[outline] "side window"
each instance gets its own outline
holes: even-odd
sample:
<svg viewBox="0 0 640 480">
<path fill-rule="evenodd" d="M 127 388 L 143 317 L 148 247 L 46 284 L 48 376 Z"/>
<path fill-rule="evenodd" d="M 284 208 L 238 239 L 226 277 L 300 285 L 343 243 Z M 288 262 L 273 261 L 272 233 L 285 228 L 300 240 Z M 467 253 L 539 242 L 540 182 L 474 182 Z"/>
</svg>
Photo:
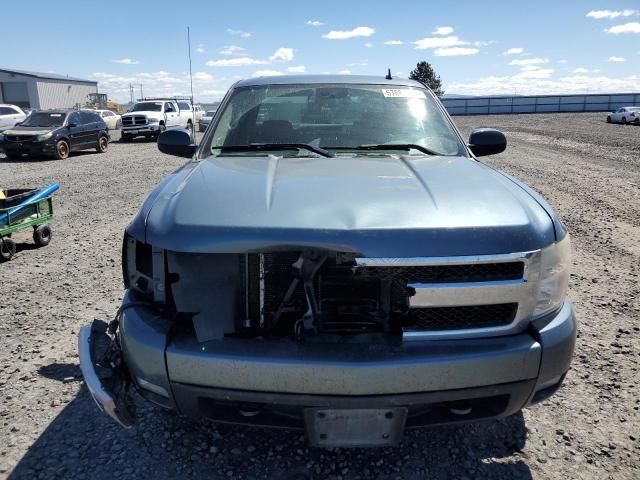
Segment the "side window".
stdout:
<svg viewBox="0 0 640 480">
<path fill-rule="evenodd" d="M 81 123 L 84 124 L 94 123 L 96 121 L 95 118 L 95 114 L 88 112 L 80 112 L 80 115 Z"/>
<path fill-rule="evenodd" d="M 173 106 L 172 103 L 168 102 L 165 102 L 165 112 L 173 112 L 175 111 Z"/>
<path fill-rule="evenodd" d="M 73 112 L 69 114 L 67 122 L 68 124 L 72 124 L 81 125 L 82 121 L 79 113 L 77 112 Z"/>
<path fill-rule="evenodd" d="M 106 112 L 102 112 L 102 117 L 105 118 L 113 115 L 113 113 L 108 111 L 104 111 Z"/>
<path fill-rule="evenodd" d="M 0 115 L 9 115 L 13 114 L 12 109 L 11 109 L 7 107 L 0 107 Z"/>
<path fill-rule="evenodd" d="M 191 110 L 190 105 L 189 103 L 185 102 L 178 102 L 178 107 L 182 110 Z"/>
</svg>

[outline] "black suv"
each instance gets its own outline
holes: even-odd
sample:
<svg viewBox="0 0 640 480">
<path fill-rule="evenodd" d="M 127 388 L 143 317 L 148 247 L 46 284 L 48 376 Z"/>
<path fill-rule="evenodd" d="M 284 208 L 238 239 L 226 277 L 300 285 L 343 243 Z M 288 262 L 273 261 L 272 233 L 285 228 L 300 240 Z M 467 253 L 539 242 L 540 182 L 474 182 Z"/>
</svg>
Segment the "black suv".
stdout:
<svg viewBox="0 0 640 480">
<path fill-rule="evenodd" d="M 70 152 L 75 151 L 95 148 L 98 153 L 103 153 L 107 150 L 110 137 L 105 123 L 100 116 L 93 112 L 56 110 L 34 111 L 19 125 L 0 134 L 0 148 L 10 158 L 19 158 L 24 154 L 40 156 L 52 156 L 57 159 L 67 158 Z"/>
</svg>

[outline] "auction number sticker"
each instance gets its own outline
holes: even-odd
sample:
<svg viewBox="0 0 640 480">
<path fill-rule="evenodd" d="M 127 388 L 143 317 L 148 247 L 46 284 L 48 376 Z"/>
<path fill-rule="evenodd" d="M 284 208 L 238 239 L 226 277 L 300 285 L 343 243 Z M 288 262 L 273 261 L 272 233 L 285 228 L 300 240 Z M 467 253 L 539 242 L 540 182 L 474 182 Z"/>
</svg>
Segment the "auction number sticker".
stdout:
<svg viewBox="0 0 640 480">
<path fill-rule="evenodd" d="M 382 91 L 384 97 L 391 98 L 426 98 L 424 92 L 420 90 L 407 88 L 398 89 L 384 88 Z"/>
</svg>

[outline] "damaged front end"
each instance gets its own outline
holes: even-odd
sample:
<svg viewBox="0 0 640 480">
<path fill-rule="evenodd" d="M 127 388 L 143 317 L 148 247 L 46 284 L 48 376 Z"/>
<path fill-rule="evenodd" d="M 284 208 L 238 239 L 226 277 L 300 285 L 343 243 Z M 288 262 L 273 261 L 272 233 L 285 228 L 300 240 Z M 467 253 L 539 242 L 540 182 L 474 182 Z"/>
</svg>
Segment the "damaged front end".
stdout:
<svg viewBox="0 0 640 480">
<path fill-rule="evenodd" d="M 131 384 L 122 356 L 121 350 L 113 331 L 105 321 L 96 320 L 90 324 L 81 327 L 79 335 L 79 350 L 80 366 L 86 386 L 99 408 L 104 411 L 124 427 L 129 427 L 134 423 L 135 413 L 135 405 L 128 394 Z"/>
</svg>

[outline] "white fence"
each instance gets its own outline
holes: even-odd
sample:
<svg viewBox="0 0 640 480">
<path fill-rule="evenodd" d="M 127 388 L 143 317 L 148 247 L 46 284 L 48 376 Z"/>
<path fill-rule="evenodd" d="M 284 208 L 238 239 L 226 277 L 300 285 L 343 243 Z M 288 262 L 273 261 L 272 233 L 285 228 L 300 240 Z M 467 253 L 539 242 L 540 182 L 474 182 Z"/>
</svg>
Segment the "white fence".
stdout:
<svg viewBox="0 0 640 480">
<path fill-rule="evenodd" d="M 618 108 L 626 106 L 640 106 L 640 93 L 623 93 L 619 94 L 555 95 L 525 96 L 500 96 L 482 97 L 448 98 L 440 99 L 451 115 L 475 115 L 498 114 L 533 113 L 586 112 L 612 111 Z"/>
</svg>

